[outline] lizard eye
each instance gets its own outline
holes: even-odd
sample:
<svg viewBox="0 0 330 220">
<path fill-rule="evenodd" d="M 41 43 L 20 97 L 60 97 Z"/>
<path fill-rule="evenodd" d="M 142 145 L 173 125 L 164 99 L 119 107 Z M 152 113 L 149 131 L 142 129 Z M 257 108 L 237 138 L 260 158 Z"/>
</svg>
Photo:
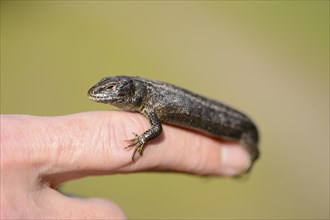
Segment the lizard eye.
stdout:
<svg viewBox="0 0 330 220">
<path fill-rule="evenodd" d="M 109 85 L 104 89 L 109 90 L 115 90 L 116 89 L 116 85 Z"/>
</svg>

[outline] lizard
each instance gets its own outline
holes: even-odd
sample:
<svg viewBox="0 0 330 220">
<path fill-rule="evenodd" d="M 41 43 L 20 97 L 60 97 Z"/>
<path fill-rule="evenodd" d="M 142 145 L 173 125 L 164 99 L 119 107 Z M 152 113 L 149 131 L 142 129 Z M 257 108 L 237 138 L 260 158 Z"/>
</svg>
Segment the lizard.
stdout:
<svg viewBox="0 0 330 220">
<path fill-rule="evenodd" d="M 88 96 L 90 100 L 101 103 L 110 104 L 127 111 L 140 112 L 149 120 L 151 127 L 139 135 L 134 132 L 135 138 L 128 140 L 130 144 L 124 148 L 127 149 L 134 147 L 132 158 L 133 162 L 136 154 L 137 153 L 143 154 L 143 150 L 147 142 L 155 138 L 161 134 L 162 130 L 162 123 L 170 124 L 196 130 L 211 136 L 236 141 L 245 147 L 250 156 L 251 164 L 259 157 L 258 143 L 259 139 L 258 129 L 252 120 L 244 114 L 225 104 L 205 97 L 174 85 L 160 81 L 135 76 L 113 76 L 111 77 L 105 77 L 88 90 Z"/>
</svg>

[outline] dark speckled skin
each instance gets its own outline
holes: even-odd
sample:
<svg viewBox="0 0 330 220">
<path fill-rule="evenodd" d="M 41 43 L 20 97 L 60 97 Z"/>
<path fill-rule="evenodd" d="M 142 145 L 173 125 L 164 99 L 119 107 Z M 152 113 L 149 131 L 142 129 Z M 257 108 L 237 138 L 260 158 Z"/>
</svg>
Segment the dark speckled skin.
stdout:
<svg viewBox="0 0 330 220">
<path fill-rule="evenodd" d="M 204 97 L 170 84 L 140 77 L 122 76 L 105 77 L 88 91 L 89 98 L 94 101 L 113 105 L 128 111 L 135 111 L 143 113 L 150 120 L 151 128 L 146 131 L 142 134 L 131 140 L 132 144 L 127 147 L 135 147 L 132 159 L 134 159 L 134 155 L 138 152 L 142 155 L 144 144 L 148 141 L 158 136 L 162 130 L 161 122 L 172 124 L 197 130 L 208 134 L 214 136 L 237 141 L 246 147 L 251 156 L 251 162 L 255 161 L 259 157 L 258 142 L 258 131 L 254 123 L 245 115 L 232 108 L 221 103 Z"/>
</svg>

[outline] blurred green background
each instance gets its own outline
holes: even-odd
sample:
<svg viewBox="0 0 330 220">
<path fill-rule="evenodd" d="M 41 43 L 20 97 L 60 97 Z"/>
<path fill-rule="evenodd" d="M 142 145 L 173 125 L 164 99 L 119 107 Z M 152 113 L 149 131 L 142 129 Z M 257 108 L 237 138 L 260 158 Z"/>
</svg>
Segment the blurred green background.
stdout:
<svg viewBox="0 0 330 220">
<path fill-rule="evenodd" d="M 226 218 L 243 219 L 247 218 L 274 219 L 329 219 L 329 1 L 212 1 L 208 2 L 118 1 L 1 1 L 1 114 L 59 115 L 87 111 L 112 109 L 108 106 L 89 102 L 86 91 L 102 77 L 119 74 L 138 75 L 169 82 L 222 101 L 244 111 L 256 121 L 261 132 L 261 156 L 248 180 L 236 180 L 224 178 L 204 178 L 181 174 L 157 173 L 147 173 L 92 177 L 70 182 L 62 187 L 63 191 L 84 196 L 108 198 L 121 205 L 131 219 L 142 218 Z"/>
</svg>

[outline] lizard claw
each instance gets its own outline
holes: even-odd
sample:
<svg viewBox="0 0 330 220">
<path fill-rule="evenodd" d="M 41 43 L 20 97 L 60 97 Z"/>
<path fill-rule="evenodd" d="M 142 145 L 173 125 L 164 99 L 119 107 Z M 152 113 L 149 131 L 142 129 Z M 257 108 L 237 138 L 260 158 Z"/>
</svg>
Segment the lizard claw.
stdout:
<svg viewBox="0 0 330 220">
<path fill-rule="evenodd" d="M 131 133 L 135 136 L 135 138 L 127 140 L 124 141 L 128 142 L 136 142 L 136 139 L 140 136 L 134 132 Z"/>
<path fill-rule="evenodd" d="M 132 160 L 133 162 L 136 154 L 136 153 L 140 153 L 141 157 L 143 154 L 143 150 L 145 142 L 146 142 L 144 137 L 145 136 L 141 135 L 140 136 L 133 132 L 133 133 L 135 137 L 135 138 L 129 140 L 125 140 L 125 141 L 130 142 L 132 143 L 130 144 L 124 148 L 126 149 L 130 149 L 131 147 L 135 147 L 135 148 L 132 155 Z"/>
</svg>

